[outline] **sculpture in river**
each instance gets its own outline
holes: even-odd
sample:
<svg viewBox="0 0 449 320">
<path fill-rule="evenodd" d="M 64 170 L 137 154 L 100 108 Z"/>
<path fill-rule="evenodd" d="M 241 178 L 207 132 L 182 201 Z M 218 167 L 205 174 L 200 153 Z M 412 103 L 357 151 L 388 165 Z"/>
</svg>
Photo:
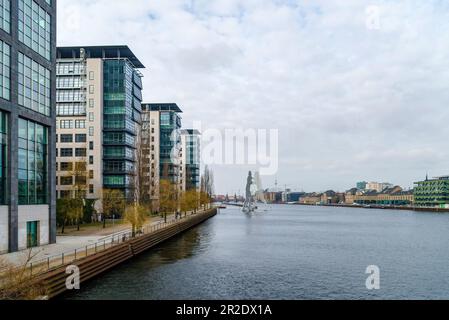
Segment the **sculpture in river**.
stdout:
<svg viewBox="0 0 449 320">
<path fill-rule="evenodd" d="M 255 211 L 256 207 L 253 195 L 251 190 L 253 183 L 253 179 L 251 171 L 250 171 L 248 175 L 246 187 L 246 192 L 245 201 L 243 207 L 243 211 L 248 213 L 251 212 Z"/>
</svg>

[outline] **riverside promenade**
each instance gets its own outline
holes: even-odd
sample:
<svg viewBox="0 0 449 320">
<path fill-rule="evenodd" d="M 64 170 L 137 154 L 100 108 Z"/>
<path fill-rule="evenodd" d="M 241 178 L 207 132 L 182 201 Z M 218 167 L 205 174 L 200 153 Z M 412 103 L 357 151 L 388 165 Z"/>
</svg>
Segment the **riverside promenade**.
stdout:
<svg viewBox="0 0 449 320">
<path fill-rule="evenodd" d="M 45 260 L 52 260 L 63 255 L 69 256 L 76 251 L 83 251 L 88 246 L 96 245 L 99 246 L 104 243 L 109 244 L 112 240 L 117 238 L 124 234 L 129 234 L 131 231 L 131 227 L 128 223 L 124 225 L 118 225 L 104 229 L 81 231 L 76 233 L 71 233 L 67 235 L 61 234 L 57 235 L 57 242 L 54 244 L 46 245 L 31 249 L 24 250 L 12 253 L 0 255 L 0 260 L 8 264 L 22 266 L 26 263 L 30 256 L 32 257 L 27 263 L 37 264 Z M 164 223 L 164 218 L 157 216 L 149 219 L 142 228 L 153 227 Z M 167 222 L 175 220 L 174 215 L 167 215 Z"/>
<path fill-rule="evenodd" d="M 91 279 L 122 263 L 181 233 L 200 224 L 216 215 L 218 211 L 217 207 L 194 214 L 192 213 L 177 219 L 173 219 L 164 223 L 148 225 L 139 229 L 137 233 L 127 232 L 118 234 L 96 243 L 88 245 L 83 248 L 74 251 L 64 252 L 59 255 L 53 256 L 43 260 L 35 261 L 26 266 L 26 270 L 32 282 L 45 289 L 45 299 L 50 299 L 64 293 L 67 289 L 66 284 L 67 272 L 67 267 L 77 267 L 80 273 L 80 282 L 82 283 Z"/>
</svg>

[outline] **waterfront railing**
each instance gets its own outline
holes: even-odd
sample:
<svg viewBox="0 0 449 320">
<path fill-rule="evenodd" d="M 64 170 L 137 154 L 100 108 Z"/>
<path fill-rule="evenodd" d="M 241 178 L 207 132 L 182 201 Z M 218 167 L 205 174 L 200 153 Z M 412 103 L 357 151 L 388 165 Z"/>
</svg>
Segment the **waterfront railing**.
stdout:
<svg viewBox="0 0 449 320">
<path fill-rule="evenodd" d="M 23 266 L 15 268 L 15 270 L 24 270 L 31 277 L 35 277 L 41 274 L 60 268 L 60 267 L 73 264 L 78 261 L 105 251 L 112 248 L 129 241 L 145 235 L 151 234 L 184 221 L 193 215 L 197 215 L 204 212 L 198 212 L 196 213 L 190 213 L 187 215 L 182 215 L 178 218 L 172 219 L 166 222 L 162 221 L 156 224 L 148 225 L 142 227 L 135 231 L 126 231 L 106 237 L 97 242 L 85 246 L 77 249 L 71 250 L 55 255 L 50 256 L 46 258 L 30 262 Z M 0 278 L 3 273 L 12 269 L 6 267 L 0 270 Z"/>
</svg>

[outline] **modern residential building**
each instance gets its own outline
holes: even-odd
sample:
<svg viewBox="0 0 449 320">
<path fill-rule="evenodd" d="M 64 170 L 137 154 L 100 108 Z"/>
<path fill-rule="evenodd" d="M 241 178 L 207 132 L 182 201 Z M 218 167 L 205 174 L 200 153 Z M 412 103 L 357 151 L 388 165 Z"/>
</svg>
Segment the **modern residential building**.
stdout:
<svg viewBox="0 0 449 320">
<path fill-rule="evenodd" d="M 55 94 L 56 22 L 56 0 L 1 0 L 0 5 L 0 253 L 11 252 L 56 242 L 55 166 L 54 155 L 55 145 Z"/>
<path fill-rule="evenodd" d="M 86 198 L 100 200 L 104 189 L 117 189 L 123 192 L 124 197 L 129 200 L 135 199 L 137 140 L 140 132 L 142 91 L 142 75 L 138 70 L 145 67 L 127 46 L 81 46 L 79 47 L 58 47 L 57 52 L 57 169 L 57 184 L 58 198 L 72 197 L 74 193 L 75 177 L 74 173 L 78 166 L 85 167 L 87 173 L 86 190 Z M 97 201 L 96 208 L 100 213 L 102 209 L 101 201 Z"/>
<path fill-rule="evenodd" d="M 192 190 L 193 189 L 199 191 L 200 187 L 200 177 L 201 155 L 201 135 L 199 131 L 193 129 L 181 130 L 181 149 L 180 178 L 181 190 L 184 191 Z"/>
<path fill-rule="evenodd" d="M 159 184 L 161 180 L 167 180 L 178 185 L 181 191 L 180 177 L 180 161 L 181 137 L 180 133 L 181 125 L 181 119 L 180 115 L 183 111 L 174 103 L 146 103 L 142 105 L 142 130 L 141 135 L 143 159 L 140 171 L 144 173 L 141 185 L 143 192 L 141 198 L 150 200 L 154 211 L 159 209 Z"/>
<path fill-rule="evenodd" d="M 414 198 L 415 206 L 422 207 L 430 207 L 449 208 L 449 176 L 443 176 L 430 179 L 426 178 L 424 181 L 416 182 L 414 190 Z"/>
</svg>

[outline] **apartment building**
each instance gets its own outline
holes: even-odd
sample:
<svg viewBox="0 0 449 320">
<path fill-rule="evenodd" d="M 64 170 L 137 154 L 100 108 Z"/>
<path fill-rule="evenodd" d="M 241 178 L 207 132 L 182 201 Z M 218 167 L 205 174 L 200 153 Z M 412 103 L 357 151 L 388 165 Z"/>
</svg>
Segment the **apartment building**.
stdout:
<svg viewBox="0 0 449 320">
<path fill-rule="evenodd" d="M 56 28 L 56 0 L 1 0 L 0 5 L 0 253 L 12 252 L 56 242 L 55 166 L 54 155 L 55 145 L 55 110 L 54 105 L 56 92 L 55 86 Z"/>
<path fill-rule="evenodd" d="M 83 168 L 87 174 L 85 193 L 86 199 L 96 199 L 96 210 L 102 212 L 101 198 L 103 189 L 117 189 L 122 191 L 125 198 L 129 200 L 135 199 L 137 139 L 140 131 L 141 120 L 142 82 L 142 75 L 138 70 L 145 67 L 127 46 L 87 46 L 83 47 L 58 47 L 57 52 L 57 184 L 58 198 L 73 197 L 76 191 L 76 170 Z"/>
<path fill-rule="evenodd" d="M 142 124 L 141 141 L 142 159 L 140 172 L 142 172 L 141 193 L 141 199 L 146 199 L 151 202 L 154 210 L 158 210 L 159 206 L 159 185 L 161 180 L 166 180 L 178 185 L 181 191 L 180 178 L 180 162 L 181 136 L 180 132 L 182 121 L 180 115 L 183 111 L 174 103 L 146 103 L 142 105 Z"/>
<path fill-rule="evenodd" d="M 194 189 L 199 191 L 200 187 L 200 177 L 201 155 L 201 135 L 199 131 L 194 129 L 188 129 L 186 130 L 181 130 L 181 141 L 180 160 L 181 158 L 180 167 L 180 183 L 182 191 L 186 191 Z"/>
</svg>

